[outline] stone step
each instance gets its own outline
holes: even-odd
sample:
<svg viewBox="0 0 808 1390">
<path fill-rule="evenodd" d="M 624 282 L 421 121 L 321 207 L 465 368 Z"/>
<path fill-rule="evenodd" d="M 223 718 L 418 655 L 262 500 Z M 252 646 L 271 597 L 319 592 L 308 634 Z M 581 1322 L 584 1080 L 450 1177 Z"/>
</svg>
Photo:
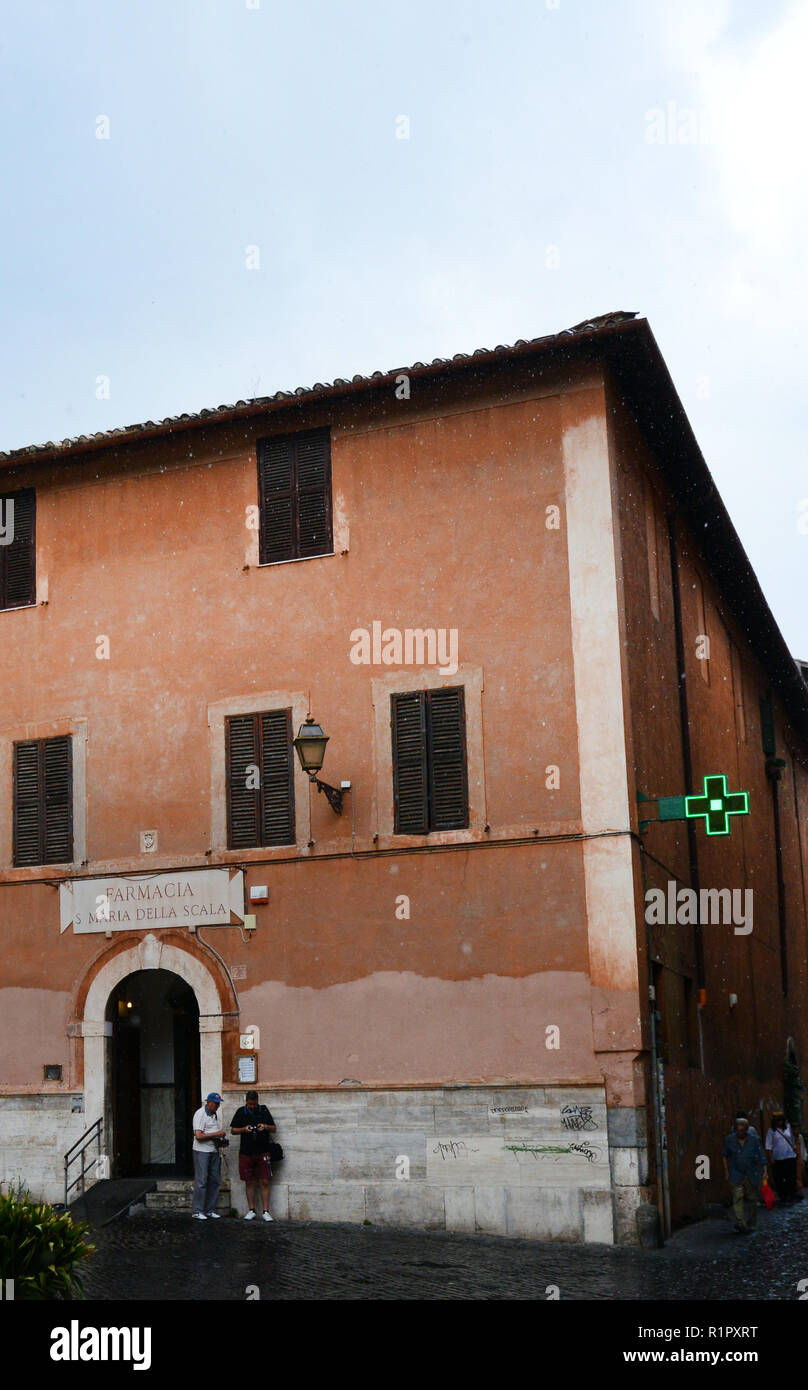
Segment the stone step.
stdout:
<svg viewBox="0 0 808 1390">
<path fill-rule="evenodd" d="M 155 1184 L 156 1191 L 170 1193 L 185 1193 L 192 1194 L 194 1183 L 193 1177 L 186 1178 L 156 1179 Z M 222 1187 L 229 1187 L 229 1182 L 223 1178 Z"/>
<path fill-rule="evenodd" d="M 147 1210 L 156 1211 L 185 1211 L 190 1212 L 192 1208 L 193 1180 L 167 1179 L 157 1181 L 156 1190 L 147 1193 L 145 1201 Z M 222 1184 L 216 1204 L 216 1212 L 228 1213 L 231 1206 L 230 1185 Z"/>
</svg>

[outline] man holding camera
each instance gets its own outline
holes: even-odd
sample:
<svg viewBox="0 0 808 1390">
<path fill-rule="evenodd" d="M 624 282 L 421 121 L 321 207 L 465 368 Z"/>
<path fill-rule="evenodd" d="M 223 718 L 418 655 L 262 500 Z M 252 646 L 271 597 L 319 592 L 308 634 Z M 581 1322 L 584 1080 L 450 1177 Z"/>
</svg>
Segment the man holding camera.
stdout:
<svg viewBox="0 0 808 1390">
<path fill-rule="evenodd" d="M 227 1142 L 225 1129 L 221 1125 L 217 1110 L 223 1099 L 218 1093 L 212 1092 L 207 1097 L 204 1105 L 194 1114 L 192 1123 L 194 1135 L 193 1147 L 194 1183 L 192 1210 L 193 1220 L 219 1219 L 219 1214 L 214 1210 L 221 1185 L 221 1166 L 220 1147 Z"/>
<path fill-rule="evenodd" d="M 257 1090 L 247 1091 L 245 1104 L 237 1110 L 231 1123 L 231 1133 L 240 1135 L 239 1176 L 245 1182 L 248 1208 L 244 1219 L 251 1220 L 256 1218 L 255 1206 L 256 1184 L 260 1186 L 264 1222 L 271 1222 L 272 1218 L 269 1212 L 270 1196 L 270 1185 L 272 1174 L 270 1154 L 270 1135 L 275 1133 L 276 1127 L 271 1114 L 266 1106 L 260 1105 Z"/>
</svg>

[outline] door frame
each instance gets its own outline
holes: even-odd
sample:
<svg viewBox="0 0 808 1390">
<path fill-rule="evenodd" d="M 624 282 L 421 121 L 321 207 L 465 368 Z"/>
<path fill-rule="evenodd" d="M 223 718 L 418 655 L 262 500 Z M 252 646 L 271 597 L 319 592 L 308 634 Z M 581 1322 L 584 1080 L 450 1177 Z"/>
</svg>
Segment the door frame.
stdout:
<svg viewBox="0 0 808 1390">
<path fill-rule="evenodd" d="M 201 1095 L 211 1091 L 221 1092 L 223 1081 L 222 1042 L 221 1036 L 224 1022 L 217 982 L 207 964 L 191 953 L 172 944 L 162 942 L 151 931 L 140 940 L 105 960 L 95 974 L 87 992 L 81 1025 L 84 1050 L 84 1099 L 85 1127 L 89 1127 L 100 1117 L 104 1123 L 103 1150 L 108 1155 L 114 1152 L 112 1128 L 111 1065 L 112 1024 L 105 1019 L 109 995 L 124 978 L 139 971 L 161 969 L 174 972 L 193 989 L 199 1009 L 200 1069 Z"/>
</svg>

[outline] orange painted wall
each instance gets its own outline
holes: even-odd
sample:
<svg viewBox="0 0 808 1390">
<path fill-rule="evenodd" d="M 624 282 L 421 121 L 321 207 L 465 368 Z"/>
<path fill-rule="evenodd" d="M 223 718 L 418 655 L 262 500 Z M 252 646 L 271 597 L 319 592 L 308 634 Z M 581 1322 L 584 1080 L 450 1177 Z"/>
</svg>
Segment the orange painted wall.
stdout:
<svg viewBox="0 0 808 1390">
<path fill-rule="evenodd" d="M 580 829 L 565 531 L 546 529 L 546 507 L 563 504 L 558 379 L 526 368 L 480 376 L 470 385 L 421 387 L 418 401 L 344 404 L 332 414 L 334 515 L 344 554 L 278 566 L 248 567 L 247 509 L 257 501 L 255 440 L 266 432 L 323 423 L 323 412 L 291 410 L 238 427 L 198 430 L 161 443 L 133 444 L 11 474 L 6 487 L 37 486 L 38 580 L 47 579 L 47 605 L 0 615 L 4 729 L 69 718 L 87 719 L 87 873 L 148 871 L 221 862 L 246 863 L 249 883 L 269 883 L 270 905 L 258 908 L 259 932 L 247 945 L 234 928 L 211 928 L 207 935 L 230 966 L 245 966 L 241 1022 L 261 1025 L 263 1082 L 336 1084 L 346 1076 L 372 1083 L 514 1078 L 597 1080 L 591 1035 L 585 907 L 579 845 L 536 842 L 536 838 Z M 465 847 L 379 856 L 371 680 L 389 670 L 350 664 L 350 632 L 376 620 L 387 626 L 458 628 L 460 663 L 484 671 L 483 740 L 487 824 Z M 305 691 L 331 737 L 323 777 L 352 779 L 355 797 L 340 820 L 314 795 L 310 848 L 205 855 L 210 848 L 210 761 L 206 707 L 216 701 L 277 689 Z M 0 914 L 5 963 L 0 999 L 2 1087 L 37 1089 L 45 1062 L 64 1062 L 65 1086 L 81 1084 L 81 1041 L 67 1037 L 83 980 L 109 946 L 102 936 L 59 935 L 57 891 L 59 871 L 3 869 Z M 159 831 L 159 855 L 138 854 L 139 830 Z M 564 1044 L 557 1052 L 543 1045 L 546 1024 L 561 1026 Z M 411 899 L 411 920 L 396 919 L 395 898 L 405 892 Z M 545 787 L 545 767 L 561 766 L 560 790 Z M 21 1044 L 35 998 L 35 1042 Z M 96 659 L 96 640 L 109 637 L 110 661 Z M 52 991 L 52 1008 L 41 1007 L 41 991 Z"/>
</svg>

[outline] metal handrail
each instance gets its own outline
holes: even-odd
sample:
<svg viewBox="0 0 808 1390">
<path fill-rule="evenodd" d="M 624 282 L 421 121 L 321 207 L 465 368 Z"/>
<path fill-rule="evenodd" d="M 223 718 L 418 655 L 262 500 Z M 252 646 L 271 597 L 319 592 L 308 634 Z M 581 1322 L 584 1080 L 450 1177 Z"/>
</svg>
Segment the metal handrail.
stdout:
<svg viewBox="0 0 808 1390">
<path fill-rule="evenodd" d="M 103 1118 L 99 1117 L 67 1151 L 64 1156 L 64 1206 L 68 1207 L 68 1198 L 69 1192 L 80 1184 L 81 1196 L 85 1195 L 87 1170 L 86 1161 L 87 1150 L 95 1138 L 98 1142 L 98 1157 L 101 1158 L 101 1143 L 103 1127 Z M 81 1170 L 79 1174 L 72 1182 L 68 1182 L 70 1166 L 77 1161 L 81 1157 Z M 79 1153 L 74 1153 L 75 1149 L 79 1149 Z"/>
</svg>

